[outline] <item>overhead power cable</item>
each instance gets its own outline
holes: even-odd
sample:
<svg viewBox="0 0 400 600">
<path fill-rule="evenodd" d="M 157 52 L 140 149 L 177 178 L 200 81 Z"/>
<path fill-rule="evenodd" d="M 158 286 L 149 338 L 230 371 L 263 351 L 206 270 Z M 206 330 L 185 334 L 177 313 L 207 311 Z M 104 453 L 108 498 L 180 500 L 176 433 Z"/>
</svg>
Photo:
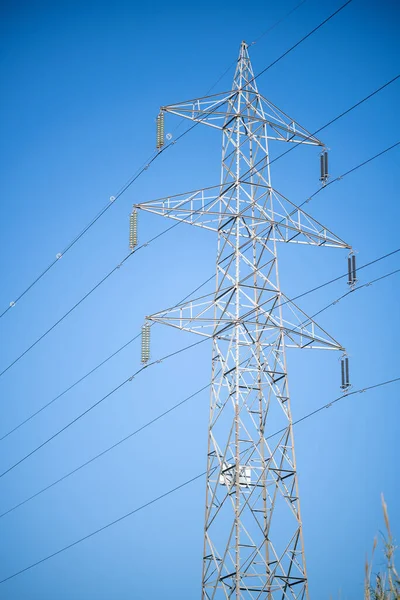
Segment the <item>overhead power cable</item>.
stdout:
<svg viewBox="0 0 400 600">
<path fill-rule="evenodd" d="M 0 514 L 0 519 L 20 507 L 27 503 L 66 479 L 106 454 L 126 441 L 130 439 L 151 425 L 172 412 L 208 388 L 212 385 L 209 383 L 181 401 L 174 405 L 169 409 L 160 414 L 142 426 L 104 450 L 60 478 L 48 485 L 29 497 L 15 505 L 6 511 Z M 400 268 L 381 277 L 375 279 L 353 289 L 335 300 L 311 316 L 312 318 L 336 304 L 345 297 L 386 278 L 400 272 Z"/>
<path fill-rule="evenodd" d="M 348 0 L 329 16 L 308 33 L 281 55 L 269 65 L 261 71 L 248 82 L 249 84 L 258 78 L 279 62 L 302 43 L 311 36 L 315 33 L 333 18 L 354 0 Z"/>
<path fill-rule="evenodd" d="M 301 2 L 297 4 L 297 5 L 271 26 L 252 42 L 248 45 L 252 46 L 256 44 L 265 36 L 269 33 L 285 20 L 292 14 L 300 8 L 307 0 L 302 0 Z"/>
<path fill-rule="evenodd" d="M 82 303 L 113 274 L 118 270 L 135 254 L 179 225 L 185 221 L 178 221 L 152 238 L 146 242 L 138 246 L 133 250 L 129 252 L 126 256 L 93 287 L 61 317 L 15 359 L 4 369 L 0 373 L 0 377 L 2 376 L 31 350 L 53 330 Z"/>
<path fill-rule="evenodd" d="M 91 220 L 81 231 L 78 235 L 73 238 L 67 245 L 47 267 L 21 292 L 0 315 L 0 319 L 25 296 L 58 262 L 91 228 L 111 207 L 114 203 L 136 180 L 148 167 L 158 155 L 158 153 L 153 152 L 146 162 L 133 177 L 129 179 L 125 185 L 119 190 L 116 196 L 112 196 L 113 200 L 108 202 Z"/>
<path fill-rule="evenodd" d="M 377 154 L 362 162 L 357 165 L 339 176 L 330 182 L 326 183 L 325 187 L 326 187 L 332 183 L 337 180 L 342 179 L 349 174 L 355 171 L 376 159 L 399 145 L 400 145 L 400 141 L 399 141 L 385 149 Z M 320 190 L 317 191 L 321 191 L 321 188 Z"/>
<path fill-rule="evenodd" d="M 399 377 L 362 388 L 356 390 L 350 391 L 337 397 L 331 401 L 321 406 L 300 418 L 292 422 L 292 426 L 297 425 L 302 422 L 317 414 L 325 409 L 329 408 L 342 400 L 347 398 L 352 395 L 364 393 L 373 389 L 376 389 L 390 384 L 395 383 L 400 381 L 400 377 Z M 278 435 L 284 431 L 284 429 L 281 429 L 266 437 L 267 440 Z"/>
<path fill-rule="evenodd" d="M 195 397 L 205 390 L 210 387 L 211 384 L 209 383 L 160 414 L 143 425 L 131 433 L 110 446 L 74 469 L 29 497 L 15 505 L 6 511 L 0 514 L 0 519 L 47 491 L 68 478 L 106 454 L 138 434 L 142 431 L 155 423 L 186 403 L 191 399 Z"/>
<path fill-rule="evenodd" d="M 70 314 L 81 304 L 116 271 L 136 252 L 140 250 L 144 246 L 140 246 L 135 249 L 135 251 L 130 253 L 104 277 L 93 287 L 77 302 L 60 318 L 19 355 L 5 368 L 0 373 L 0 377 L 4 375 L 9 370 L 53 330 Z M 169 230 L 165 230 L 164 233 Z"/>
<path fill-rule="evenodd" d="M 358 286 L 348 291 L 315 313 L 311 316 L 312 320 L 314 318 L 331 307 L 339 303 L 341 300 L 357 291 L 358 291 L 364 288 L 372 286 L 373 284 L 386 279 L 396 274 L 400 273 L 400 269 L 396 269 L 384 275 L 374 279 L 364 284 Z"/>
<path fill-rule="evenodd" d="M 6 433 L 0 438 L 0 442 L 5 439 L 46 409 L 55 402 L 66 394 L 92 374 L 127 347 L 134 341 L 140 337 L 142 333 L 138 333 L 105 359 L 98 364 L 92 369 L 51 400 L 44 405 L 22 421 Z"/>
<path fill-rule="evenodd" d="M 120 522 L 149 506 L 168 496 L 198 479 L 202 478 L 205 473 L 202 473 L 198 475 L 178 486 L 164 493 L 124 515 L 83 537 L 51 554 L 6 578 L 0 581 L 0 584 L 4 583 L 25 572 L 54 557 L 86 540 Z"/>
<path fill-rule="evenodd" d="M 141 331 L 124 344 L 102 361 L 84 375 L 77 380 L 62 392 L 48 402 L 6 433 L 0 438 L 0 442 L 12 434 L 46 409 L 63 396 L 70 391 L 105 364 L 127 347 L 141 336 Z M 182 299 L 180 302 L 183 302 L 214 278 L 214 275 L 213 275 L 205 281 Z"/>
<path fill-rule="evenodd" d="M 77 416 L 35 448 L 0 474 L 0 479 L 30 457 L 57 437 L 86 415 L 121 388 L 131 381 L 143 371 L 159 363 L 209 340 L 208 338 L 204 338 L 199 341 L 192 344 L 181 349 L 168 354 L 161 358 L 153 361 L 143 366 L 130 376 L 123 381 L 112 390 Z"/>
<path fill-rule="evenodd" d="M 132 510 L 127 513 L 84 536 L 67 545 L 20 570 L 0 580 L 0 585 L 24 573 L 71 548 L 115 525 L 126 519 L 134 514 L 163 499 L 179 490 L 204 477 L 208 471 L 204 471 L 177 486 Z M 300 418 L 292 423 L 293 426 L 297 425 L 302 422 L 336 403 L 353 395 L 375 389 L 400 381 L 400 377 L 399 377 L 349 392 L 338 397 L 326 404 Z M 267 440 L 283 432 L 286 429 L 282 429 L 275 432 L 266 438 Z"/>
<path fill-rule="evenodd" d="M 159 156 L 178 141 L 200 123 L 201 119 L 186 130 L 175 139 L 157 151 L 152 153 L 148 159 L 133 177 L 128 180 L 117 193 L 116 196 L 112 196 L 112 201 L 106 204 L 100 211 L 64 249 L 57 256 L 35 279 L 22 293 L 18 295 L 0 315 L 0 319 L 25 296 L 44 276 L 58 261 L 62 257 L 72 248 L 111 207 L 151 165 Z M 251 80 L 252 81 L 256 79 L 277 63 L 299 45 L 348 5 L 353 0 L 348 0 L 345 4 L 336 11 L 300 40 L 293 46 L 277 59 L 270 64 Z M 281 20 L 282 21 L 299 7 L 301 3 Z M 218 81 L 222 78 L 230 68 L 222 75 Z M 218 108 L 214 109 L 210 109 L 209 113 Z"/>
</svg>

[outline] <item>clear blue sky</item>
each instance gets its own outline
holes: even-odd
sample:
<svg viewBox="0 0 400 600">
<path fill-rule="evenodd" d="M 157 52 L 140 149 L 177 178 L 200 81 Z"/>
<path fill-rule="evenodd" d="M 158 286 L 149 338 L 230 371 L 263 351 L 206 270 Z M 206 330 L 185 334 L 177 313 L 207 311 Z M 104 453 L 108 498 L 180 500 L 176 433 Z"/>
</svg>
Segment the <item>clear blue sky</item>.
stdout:
<svg viewBox="0 0 400 600">
<path fill-rule="evenodd" d="M 236 58 L 242 38 L 250 44 L 299 2 L 220 2 L 216 4 L 105 2 L 3 0 L 0 11 L 1 131 L 0 309 L 6 308 L 137 170 L 154 150 L 157 107 L 204 94 Z M 383 527 L 379 493 L 385 493 L 394 532 L 400 537 L 398 447 L 400 431 L 399 384 L 392 385 L 347 399 L 296 427 L 295 435 L 311 599 L 362 598 L 364 562 L 376 532 Z M 0 379 L 0 436 L 61 392 L 140 331 L 144 316 L 176 303 L 214 272 L 216 236 L 182 225 L 134 256 L 61 324 Z M 42 495 L 0 519 L 0 580 L 205 470 L 209 395 L 207 390 L 148 429 Z M 9 600 L 153 599 L 192 600 L 200 595 L 203 523 L 204 481 L 200 480 L 117 525 L 0 586 L 0 597 Z M 199 126 L 163 155 L 115 204 L 66 256 L 0 321 L 1 371 L 123 258 L 128 250 L 128 217 L 133 203 L 218 183 L 221 140 L 218 133 Z M 260 92 L 312 132 L 399 73 L 399 5 L 393 1 L 356 1 L 258 80 Z M 209 382 L 210 345 L 206 343 L 146 371 L 25 462 L 0 479 L 0 512 L 6 511 Z M 399 247 L 400 212 L 397 176 L 400 152 L 398 148 L 324 190 L 306 207 L 315 217 L 356 248 L 360 265 Z M 355 389 L 400 376 L 397 344 L 399 328 L 399 275 L 355 293 L 319 316 L 318 322 L 348 349 Z M 330 149 L 331 176 L 337 176 L 399 140 L 399 80 L 319 135 Z M 140 365 L 139 339 L 43 413 L 0 443 L 1 472 L 134 372 Z M 339 395 L 339 357 L 329 353 L 291 351 L 287 357 L 294 418 L 298 418 Z M 339 250 L 287 247 L 281 249 L 282 289 L 291 297 L 346 271 L 346 254 Z M 260 71 L 342 4 L 337 2 L 309 0 L 250 49 L 254 70 Z M 272 167 L 273 185 L 298 204 L 319 188 L 318 150 L 300 147 Z M 154 359 L 196 341 L 197 337 L 156 326 L 151 337 Z M 345 279 L 299 301 L 304 310 L 313 313 L 346 291 Z M 172 223 L 144 213 L 139 221 L 139 238 L 142 243 Z M 359 273 L 361 284 L 400 267 L 399 254 Z M 168 115 L 165 128 L 176 136 L 186 125 L 174 131 L 179 121 Z M 230 89 L 232 70 L 219 83 L 215 91 Z M 274 157 L 286 148 L 280 145 L 270 148 Z"/>
</svg>

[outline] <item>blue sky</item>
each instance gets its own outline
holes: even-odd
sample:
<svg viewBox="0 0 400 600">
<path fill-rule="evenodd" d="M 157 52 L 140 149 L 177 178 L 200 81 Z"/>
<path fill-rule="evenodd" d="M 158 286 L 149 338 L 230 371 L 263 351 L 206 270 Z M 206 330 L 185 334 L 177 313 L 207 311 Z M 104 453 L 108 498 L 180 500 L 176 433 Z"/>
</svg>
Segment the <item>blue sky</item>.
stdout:
<svg viewBox="0 0 400 600">
<path fill-rule="evenodd" d="M 154 152 L 155 120 L 159 106 L 203 95 L 236 59 L 242 38 L 251 44 L 298 3 L 220 2 L 213 6 L 157 2 L 139 7 L 130 2 L 32 2 L 1 3 L 0 61 L 3 89 L 0 97 L 2 202 L 0 228 L 1 309 L 5 308 L 54 258 Z M 384 492 L 395 534 L 400 532 L 398 457 L 399 420 L 398 383 L 354 396 L 295 427 L 295 438 L 311 598 L 362 598 L 364 560 L 377 531 L 383 528 L 379 495 Z M 174 304 L 214 273 L 216 241 L 212 233 L 180 226 L 133 257 L 41 342 L 0 378 L 1 436 L 62 391 L 140 331 L 144 316 Z M 205 470 L 209 395 L 206 390 L 160 421 L 42 495 L 0 519 L 0 580 Z M 9 600 L 117 598 L 187 600 L 199 597 L 202 553 L 204 480 L 198 481 L 121 523 L 0 586 L 0 597 Z M 221 142 L 218 133 L 199 126 L 163 155 L 21 301 L 0 320 L 0 370 L 4 369 L 127 254 L 129 214 L 133 203 L 218 183 Z M 312 132 L 399 73 L 399 8 L 395 2 L 354 0 L 341 13 L 258 80 L 260 92 Z M 210 374 L 210 345 L 205 343 L 144 372 L 68 430 L 0 480 L 0 512 L 4 512 L 208 383 Z M 323 191 L 306 207 L 310 213 L 357 249 L 360 265 L 399 247 L 398 147 Z M 349 350 L 353 385 L 357 389 L 400 376 L 397 354 L 399 275 L 355 293 L 319 316 L 318 322 Z M 330 149 L 331 176 L 338 176 L 399 140 L 398 111 L 400 83 L 396 82 L 319 135 Z M 0 443 L 1 473 L 140 367 L 139 340 L 33 420 Z M 294 419 L 335 398 L 340 392 L 338 356 L 327 353 L 292 351 L 287 355 Z M 280 248 L 282 289 L 290 298 L 346 271 L 346 254 L 338 249 Z M 254 71 L 260 71 L 341 5 L 337 2 L 307 0 L 299 9 L 250 48 Z M 318 150 L 300 147 L 272 166 L 272 185 L 298 204 L 319 188 Z M 152 330 L 152 354 L 155 359 L 196 341 L 196 337 L 158 326 Z M 345 279 L 298 301 L 311 314 L 347 291 Z M 139 220 L 139 242 L 144 242 L 172 223 L 144 213 Z M 399 254 L 360 272 L 360 284 L 399 268 Z M 168 115 L 165 128 L 176 136 L 187 126 Z M 216 86 L 215 91 L 230 89 L 233 68 Z M 271 147 L 272 157 L 286 150 L 279 145 Z"/>
</svg>

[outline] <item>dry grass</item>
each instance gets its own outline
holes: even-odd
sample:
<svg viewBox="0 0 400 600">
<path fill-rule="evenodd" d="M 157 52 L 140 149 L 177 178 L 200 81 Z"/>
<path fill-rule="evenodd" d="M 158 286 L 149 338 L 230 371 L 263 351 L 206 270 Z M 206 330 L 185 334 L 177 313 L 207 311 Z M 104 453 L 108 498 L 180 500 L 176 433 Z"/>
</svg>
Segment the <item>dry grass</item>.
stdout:
<svg viewBox="0 0 400 600">
<path fill-rule="evenodd" d="M 365 577 L 364 600 L 400 600 L 400 577 L 395 568 L 395 551 L 396 549 L 391 531 L 387 507 L 382 494 L 382 506 L 386 529 L 386 535 L 382 535 L 383 551 L 385 562 L 383 570 L 377 573 L 373 573 L 372 563 L 375 551 L 378 545 L 378 541 L 375 537 L 370 562 L 366 561 L 365 570 Z"/>
</svg>

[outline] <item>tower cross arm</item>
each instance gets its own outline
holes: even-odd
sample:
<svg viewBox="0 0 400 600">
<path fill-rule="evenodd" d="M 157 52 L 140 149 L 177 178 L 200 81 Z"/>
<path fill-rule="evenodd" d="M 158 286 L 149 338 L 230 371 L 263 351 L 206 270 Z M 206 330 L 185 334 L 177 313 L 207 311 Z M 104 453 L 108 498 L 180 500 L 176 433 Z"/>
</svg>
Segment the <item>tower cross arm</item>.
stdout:
<svg viewBox="0 0 400 600">
<path fill-rule="evenodd" d="M 214 293 L 205 295 L 153 314 L 147 317 L 148 321 L 164 324 L 185 331 L 197 334 L 205 337 L 216 338 L 229 341 L 236 335 L 235 330 L 236 326 L 241 329 L 240 344 L 244 346 L 251 346 L 256 338 L 260 339 L 262 346 L 267 347 L 274 343 L 275 338 L 280 332 L 285 334 L 287 347 L 305 349 L 322 349 L 344 351 L 344 347 L 303 311 L 290 300 L 281 294 L 272 293 L 261 303 L 251 303 L 247 288 L 245 292 L 241 291 L 244 307 L 246 302 L 246 310 L 238 317 L 233 313 L 231 301 L 235 293 L 235 286 L 229 285 L 220 290 L 217 299 Z"/>
<path fill-rule="evenodd" d="M 257 192 L 251 180 L 240 180 L 236 182 L 231 182 L 145 202 L 134 205 L 134 208 L 221 233 L 229 234 L 236 220 L 240 220 L 239 237 L 256 239 L 262 242 L 265 237 L 280 242 L 352 249 L 351 246 L 336 235 L 330 230 L 269 185 L 258 182 Z M 233 198 L 239 198 L 239 205 L 232 202 Z"/>
<path fill-rule="evenodd" d="M 171 114 L 215 128 L 224 130 L 236 119 L 240 119 L 243 129 L 247 135 L 258 139 L 265 137 L 271 140 L 299 143 L 323 147 L 324 143 L 309 132 L 296 121 L 281 110 L 253 88 L 249 89 L 245 86 L 239 89 L 189 100 L 160 107 L 162 112 Z M 267 126 L 266 134 L 263 130 L 263 126 Z"/>
</svg>

